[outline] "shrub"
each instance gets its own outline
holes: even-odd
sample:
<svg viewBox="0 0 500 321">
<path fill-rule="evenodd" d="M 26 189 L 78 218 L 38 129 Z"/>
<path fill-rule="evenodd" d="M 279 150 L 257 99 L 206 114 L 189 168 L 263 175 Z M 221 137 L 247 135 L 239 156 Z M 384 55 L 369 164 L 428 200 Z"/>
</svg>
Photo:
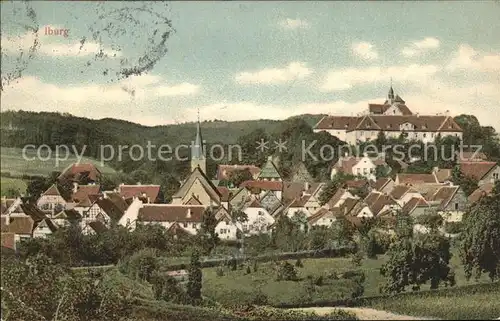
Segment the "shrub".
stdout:
<svg viewBox="0 0 500 321">
<path fill-rule="evenodd" d="M 330 272 L 327 276 L 327 278 L 334 280 L 338 280 L 339 278 L 339 277 L 336 271 L 334 271 Z"/>
<path fill-rule="evenodd" d="M 258 270 L 258 265 L 256 260 L 255 259 L 253 266 L 254 273 L 255 272 L 259 271 Z"/>
<path fill-rule="evenodd" d="M 361 252 L 359 251 L 358 251 L 352 255 L 351 262 L 353 265 L 357 267 L 361 266 L 363 257 Z"/>
<path fill-rule="evenodd" d="M 268 305 L 269 301 L 268 296 L 259 289 L 260 290 L 257 290 L 252 299 L 251 303 L 255 305 Z"/>
<path fill-rule="evenodd" d="M 295 265 L 297 267 L 303 267 L 303 264 L 300 258 L 298 258 Z"/>
<path fill-rule="evenodd" d="M 186 303 L 186 294 L 182 288 L 181 288 L 176 279 L 163 273 L 156 272 L 152 275 L 151 282 L 155 297 L 158 300 L 163 300 L 168 302 L 179 303 Z"/>
<path fill-rule="evenodd" d="M 463 225 L 463 223 L 461 222 L 446 222 L 445 225 L 445 231 L 450 234 L 456 234 L 461 232 Z"/>
<path fill-rule="evenodd" d="M 323 276 L 319 276 L 315 278 L 314 283 L 317 286 L 322 286 L 324 284 L 324 280 Z"/>
<path fill-rule="evenodd" d="M 156 250 L 147 248 L 137 252 L 133 254 L 129 257 L 124 260 L 119 266 L 119 270 L 123 273 L 128 275 L 134 279 L 142 280 L 150 282 L 153 274 L 160 266 Z"/>
<path fill-rule="evenodd" d="M 277 281 L 283 281 L 281 280 L 290 281 L 298 281 L 296 268 L 291 264 L 289 262 L 285 262 L 279 266 L 278 269 Z"/>
<path fill-rule="evenodd" d="M 251 274 L 251 269 L 249 265 L 247 265 L 246 274 Z"/>
</svg>

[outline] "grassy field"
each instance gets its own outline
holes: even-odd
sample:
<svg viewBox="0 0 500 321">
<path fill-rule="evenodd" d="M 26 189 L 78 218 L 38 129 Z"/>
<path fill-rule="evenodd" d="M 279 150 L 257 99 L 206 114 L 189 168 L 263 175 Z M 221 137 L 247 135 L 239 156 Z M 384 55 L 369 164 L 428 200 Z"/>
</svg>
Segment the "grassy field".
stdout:
<svg viewBox="0 0 500 321">
<path fill-rule="evenodd" d="M 7 195 L 7 193 L 11 190 L 15 190 L 19 195 L 26 192 L 27 184 L 24 180 L 16 178 L 12 178 L 2 177 L 0 179 L 0 195 L 2 196 Z"/>
<path fill-rule="evenodd" d="M 366 304 L 366 306 L 377 309 L 414 316 L 439 318 L 444 319 L 465 319 L 469 320 L 492 319 L 500 317 L 500 283 L 493 283 L 479 286 L 475 286 L 456 288 L 449 291 L 442 291 L 415 293 L 409 295 L 377 299 Z"/>
<path fill-rule="evenodd" d="M 205 295 L 217 301 L 225 303 L 233 303 L 242 298 L 247 298 L 255 294 L 255 289 L 260 288 L 270 299 L 272 305 L 283 303 L 293 304 L 297 301 L 305 304 L 305 282 L 281 281 L 275 281 L 276 274 L 272 269 L 271 263 L 262 263 L 258 265 L 258 271 L 246 275 L 246 267 L 235 271 L 225 268 L 223 277 L 216 274 L 217 268 L 207 268 L 203 270 L 203 291 Z M 302 260 L 304 267 L 298 269 L 299 278 L 304 278 L 310 275 L 315 277 L 326 276 L 332 272 L 341 273 L 355 269 L 350 258 L 320 258 L 316 259 L 306 259 Z M 365 259 L 360 268 L 365 273 L 366 279 L 364 285 L 364 296 L 375 296 L 380 295 L 379 287 L 385 280 L 380 274 L 380 268 L 386 260 L 385 256 L 381 256 L 377 259 Z M 316 292 L 311 301 L 318 301 L 326 300 L 331 301 L 348 298 L 349 289 L 347 284 L 336 280 L 317 288 Z M 473 280 L 467 281 L 458 255 L 455 250 L 451 265 L 455 271 L 457 286 L 462 286 L 477 283 Z M 484 275 L 479 282 L 488 282 L 488 278 Z M 430 286 L 423 286 L 421 290 L 428 290 Z M 288 261 L 294 264 L 295 261 Z"/>
<path fill-rule="evenodd" d="M 0 147 L 1 162 L 1 166 L 0 168 L 2 173 L 8 172 L 12 177 L 19 177 L 23 175 L 40 175 L 45 176 L 54 171 L 61 171 L 71 164 L 77 162 L 77 157 L 73 155 L 67 158 L 67 160 L 61 159 L 57 161 L 56 156 L 53 152 L 50 156 L 47 151 L 43 150 L 40 154 L 39 158 L 35 150 L 27 150 L 25 157 L 23 157 L 23 152 L 21 148 L 12 148 Z M 116 172 L 108 166 L 101 166 L 99 161 L 87 158 L 83 158 L 81 162 L 86 163 L 90 162 L 96 165 L 99 170 L 104 174 L 110 174 Z M 64 158 L 62 154 L 59 158 Z"/>
</svg>

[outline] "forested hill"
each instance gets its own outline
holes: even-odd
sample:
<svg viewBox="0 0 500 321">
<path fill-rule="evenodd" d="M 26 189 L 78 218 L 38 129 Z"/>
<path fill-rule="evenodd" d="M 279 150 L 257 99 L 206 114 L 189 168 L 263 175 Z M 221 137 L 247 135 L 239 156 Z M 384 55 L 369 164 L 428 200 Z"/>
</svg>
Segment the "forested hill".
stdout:
<svg viewBox="0 0 500 321">
<path fill-rule="evenodd" d="M 194 139 L 196 125 L 195 122 L 151 127 L 145 126 L 122 120 L 108 118 L 96 120 L 59 113 L 15 111 L 8 111 L 0 113 L 1 127 L 2 147 L 21 147 L 27 144 L 46 144 L 52 146 L 60 144 L 96 146 L 100 144 L 146 144 L 148 140 L 153 144 L 187 144 Z M 210 143 L 219 143 L 228 144 L 235 143 L 238 138 L 260 128 L 269 133 L 275 132 L 284 121 L 274 120 L 252 120 L 231 122 L 216 120 L 202 122 L 203 139 Z M 312 126 L 324 115 L 307 115 L 298 116 Z M 90 155 L 94 154 L 90 150 Z"/>
</svg>

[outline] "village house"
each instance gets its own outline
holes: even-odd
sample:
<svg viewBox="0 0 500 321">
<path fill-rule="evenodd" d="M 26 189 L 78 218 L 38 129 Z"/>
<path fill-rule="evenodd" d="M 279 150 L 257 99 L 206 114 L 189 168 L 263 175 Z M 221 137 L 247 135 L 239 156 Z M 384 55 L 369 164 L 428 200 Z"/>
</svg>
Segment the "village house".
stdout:
<svg viewBox="0 0 500 321">
<path fill-rule="evenodd" d="M 179 189 L 172 197 L 172 204 L 176 204 L 181 205 L 190 199 L 192 195 L 195 195 L 198 200 L 205 206 L 217 206 L 221 204 L 221 194 L 217 188 L 207 176 L 206 176 L 201 167 L 196 167 L 189 176 L 183 183 Z"/>
<path fill-rule="evenodd" d="M 277 181 L 281 182 L 282 181 L 282 177 L 278 170 L 278 169 L 273 160 L 272 156 L 269 156 L 265 164 L 262 168 L 257 178 L 257 180 L 264 181 Z"/>
<path fill-rule="evenodd" d="M 130 185 L 120 184 L 117 189 L 117 193 L 124 199 L 129 199 L 134 197 L 138 197 L 146 203 L 154 203 L 157 201 L 160 190 L 160 185 L 144 185 L 139 182 L 135 185 Z"/>
<path fill-rule="evenodd" d="M 270 191 L 275 194 L 276 197 L 281 200 L 282 199 L 283 183 L 282 181 L 274 180 L 275 181 L 269 180 L 253 180 L 251 181 L 246 181 L 241 184 L 240 187 L 247 188 L 253 193 L 257 193 L 259 196 L 259 198 L 264 196 L 268 191 Z"/>
<path fill-rule="evenodd" d="M 336 207 L 340 207 L 344 202 L 347 199 L 357 199 L 358 197 L 351 194 L 348 190 L 343 188 L 339 188 L 335 193 L 323 206 L 323 207 L 327 209 L 331 209 Z"/>
<path fill-rule="evenodd" d="M 411 199 L 405 204 L 404 205 L 402 209 L 402 213 L 405 214 L 409 215 L 413 217 L 418 217 L 422 215 L 427 214 L 432 210 L 431 204 L 430 204 L 422 197 L 415 197 Z"/>
<path fill-rule="evenodd" d="M 293 217 L 297 213 L 301 212 L 308 217 L 317 211 L 321 206 L 318 198 L 323 187 L 325 183 L 312 183 L 304 182 L 302 185 L 302 192 L 293 199 L 288 201 L 285 211 L 288 217 Z"/>
<path fill-rule="evenodd" d="M 57 179 L 58 181 L 67 180 L 74 182 L 80 183 L 99 182 L 102 177 L 102 174 L 98 168 L 94 164 L 90 163 L 73 163 L 63 170 Z"/>
<path fill-rule="evenodd" d="M 67 208 L 70 208 L 74 205 L 71 199 L 71 196 L 69 192 L 65 192 L 60 190 L 57 184 L 53 184 L 43 193 L 37 201 L 37 205 L 41 210 L 50 215 L 57 213 Z"/>
<path fill-rule="evenodd" d="M 466 162 L 461 162 L 458 164 L 461 172 L 464 176 L 469 177 L 477 181 L 479 186 L 489 183 L 493 183 L 500 180 L 500 167 L 496 162 L 482 161 L 470 161 Z"/>
<path fill-rule="evenodd" d="M 361 176 L 367 179 L 372 181 L 376 181 L 376 168 L 379 166 L 383 166 L 386 172 L 388 171 L 387 164 L 383 158 L 372 158 L 365 155 L 363 157 L 359 157 L 349 156 L 345 155 L 344 157 L 340 157 L 339 159 L 332 168 L 331 173 L 331 177 L 332 179 L 340 172 L 357 176 Z"/>
<path fill-rule="evenodd" d="M 348 217 L 359 202 L 359 199 L 353 198 L 348 197 L 341 202 L 338 206 L 330 207 L 323 207 L 319 209 L 313 214 L 307 218 L 308 222 L 310 228 L 321 227 L 329 227 L 341 217 Z"/>
<path fill-rule="evenodd" d="M 172 224 L 177 223 L 185 230 L 189 232 L 190 234 L 195 235 L 201 227 L 203 220 L 203 214 L 206 208 L 204 205 L 193 205 L 171 204 L 145 204 L 139 209 L 137 221 L 143 224 L 158 224 L 168 229 Z"/>
<path fill-rule="evenodd" d="M 495 184 L 493 183 L 487 183 L 478 187 L 468 198 L 469 203 L 473 204 L 477 202 L 483 198 L 483 197 L 491 195 L 493 191 Z"/>
<path fill-rule="evenodd" d="M 408 107 L 403 99 L 394 93 L 392 85 L 389 91 L 387 100 L 382 104 L 369 104 L 368 108 L 368 112 L 363 115 L 353 116 L 325 116 L 314 126 L 314 132 L 318 132 L 325 131 L 338 138 L 352 145 L 356 145 L 363 142 L 376 140 L 381 131 L 388 138 L 398 138 L 402 135 L 408 139 L 419 140 L 425 142 L 433 142 L 438 135 L 442 137 L 451 136 L 462 138 L 463 134 L 462 128 L 454 121 L 453 117 L 446 115 L 432 115 L 434 116 L 414 114 Z"/>
<path fill-rule="evenodd" d="M 242 223 L 242 229 L 245 235 L 254 235 L 262 233 L 270 233 L 270 226 L 276 221 L 270 214 L 260 203 L 257 199 L 250 199 L 244 207 L 243 212 L 247 215 L 248 221 Z"/>
<path fill-rule="evenodd" d="M 372 186 L 373 189 L 377 191 L 381 192 L 385 194 L 390 194 L 395 185 L 395 181 L 388 177 L 380 178 L 376 180 L 376 181 Z"/>
<path fill-rule="evenodd" d="M 444 220 L 450 222 L 454 222 L 461 221 L 464 213 L 468 206 L 468 201 L 467 197 L 462 189 L 458 186 L 443 186 L 433 195 L 427 201 L 434 202 L 439 202 L 437 210 L 438 214 L 442 216 Z"/>
<path fill-rule="evenodd" d="M 395 184 L 398 185 L 408 185 L 431 184 L 438 184 L 439 182 L 437 178 L 435 173 L 429 174 L 424 174 L 402 173 L 398 173 L 396 176 L 395 180 Z"/>
</svg>

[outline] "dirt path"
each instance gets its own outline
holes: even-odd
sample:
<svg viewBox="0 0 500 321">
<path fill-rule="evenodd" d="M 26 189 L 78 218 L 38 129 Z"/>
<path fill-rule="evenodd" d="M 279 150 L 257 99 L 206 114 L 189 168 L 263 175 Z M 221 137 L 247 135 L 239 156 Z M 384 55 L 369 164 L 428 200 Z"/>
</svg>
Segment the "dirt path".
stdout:
<svg viewBox="0 0 500 321">
<path fill-rule="evenodd" d="M 317 313 L 319 315 L 324 315 L 336 310 L 340 309 L 346 311 L 355 313 L 360 320 L 436 320 L 436 319 L 420 317 L 416 317 L 400 315 L 380 310 L 377 310 L 369 308 L 358 308 L 336 307 L 337 308 L 329 307 L 318 307 L 316 308 L 310 308 L 296 309 L 299 310 L 308 311 Z"/>
</svg>

